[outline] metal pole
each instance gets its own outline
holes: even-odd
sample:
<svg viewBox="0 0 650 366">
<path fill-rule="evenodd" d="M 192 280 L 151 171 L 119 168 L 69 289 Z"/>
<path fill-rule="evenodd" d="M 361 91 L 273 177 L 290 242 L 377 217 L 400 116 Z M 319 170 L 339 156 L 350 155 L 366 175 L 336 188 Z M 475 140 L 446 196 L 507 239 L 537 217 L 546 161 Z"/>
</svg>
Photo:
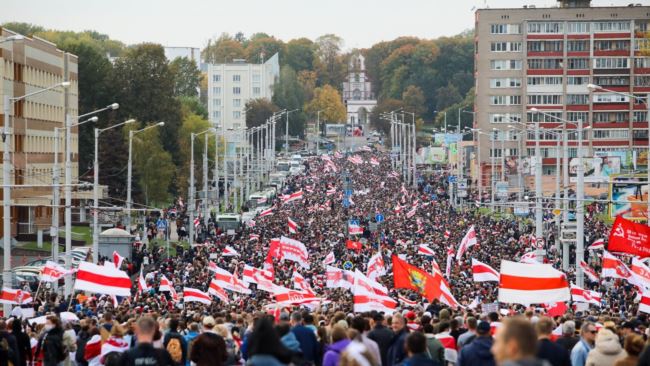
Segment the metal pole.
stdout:
<svg viewBox="0 0 650 366">
<path fill-rule="evenodd" d="M 52 222 L 52 226 L 50 230 L 50 234 L 52 242 L 52 254 L 54 263 L 58 263 L 58 252 L 59 248 L 58 237 L 59 223 L 60 189 L 59 182 L 60 176 L 58 159 L 59 151 L 59 133 L 58 135 L 59 128 L 54 127 L 54 132 L 54 163 L 52 171 L 53 173 L 52 180 L 53 178 Z"/>
<path fill-rule="evenodd" d="M 99 263 L 99 223 L 98 212 L 99 202 L 98 204 L 99 196 L 99 180 L 98 171 L 99 167 L 98 162 L 98 147 L 99 129 L 95 127 L 94 132 L 94 142 L 95 146 L 94 153 L 93 176 L 93 245 L 93 257 L 94 263 Z"/>
<path fill-rule="evenodd" d="M 495 173 L 494 168 L 495 154 L 495 150 L 494 141 L 495 143 L 494 135 L 494 131 L 491 131 L 490 137 L 491 143 L 490 163 L 491 191 L 491 212 L 494 213 L 495 207 Z"/>
<path fill-rule="evenodd" d="M 556 141 L 556 158 L 555 156 L 556 164 L 556 182 L 555 191 L 556 189 L 555 198 L 555 209 L 560 211 L 560 179 L 561 181 L 560 173 L 560 157 L 561 153 L 559 136 L 556 133 L 555 137 Z M 556 250 L 558 254 L 561 249 L 561 244 L 559 240 L 561 235 L 560 220 L 560 215 L 556 215 L 556 232 L 557 230 L 556 239 Z M 568 262 L 566 265 L 568 266 Z M 563 266 L 564 269 L 564 263 Z"/>
<path fill-rule="evenodd" d="M 288 139 L 289 133 L 288 128 L 289 130 L 289 116 L 290 112 L 288 110 L 286 113 L 286 120 L 285 139 L 285 153 L 288 157 L 289 150 Z"/>
<path fill-rule="evenodd" d="M 190 156 L 191 156 L 190 163 L 190 178 L 189 197 L 188 201 L 189 217 L 189 236 L 188 240 L 190 247 L 193 243 L 194 231 L 194 215 L 195 203 L 194 184 L 195 186 L 194 177 L 194 140 L 196 135 L 193 133 L 191 133 Z"/>
<path fill-rule="evenodd" d="M 11 147 L 10 139 L 13 137 L 13 131 L 8 130 L 11 128 L 10 101 L 9 94 L 4 95 L 4 126 L 2 138 L 3 138 L 3 229 L 3 245 L 4 249 L 3 260 L 3 286 L 11 287 L 11 221 L 11 185 L 12 183 L 10 174 L 12 169 L 9 151 Z M 3 314 L 10 314 L 11 310 L 11 304 L 3 304 Z"/>
<path fill-rule="evenodd" d="M 476 161 L 477 165 L 478 189 L 479 199 L 478 197 L 478 201 L 480 205 L 482 202 L 482 186 L 483 188 L 482 179 L 482 170 L 480 160 L 481 147 L 480 142 L 481 132 L 477 129 L 475 129 L 477 142 L 477 150 L 475 154 Z"/>
<path fill-rule="evenodd" d="M 540 145 L 540 134 L 539 123 L 535 122 L 535 155 L 536 159 L 535 172 L 535 232 L 536 241 L 543 238 L 542 195 L 542 160 Z M 541 250 L 536 242 L 536 248 L 535 255 L 537 261 L 541 262 L 544 260 Z"/>
<path fill-rule="evenodd" d="M 207 133 L 204 136 L 204 143 L 203 166 L 202 165 L 203 172 L 203 185 L 204 197 L 201 202 L 203 206 L 203 210 L 204 216 L 203 221 L 207 228 L 208 222 L 209 213 L 208 196 L 208 140 L 209 137 Z"/>
<path fill-rule="evenodd" d="M 222 134 L 224 142 L 223 170 L 224 180 L 224 212 L 228 212 L 228 208 L 230 204 L 230 194 L 228 178 L 228 172 L 229 144 L 226 138 L 226 131 L 225 127 L 222 127 Z"/>
<path fill-rule="evenodd" d="M 214 155 L 215 162 L 213 176 L 214 176 L 216 196 L 216 214 L 218 215 L 220 211 L 220 190 L 219 185 L 220 181 L 219 174 L 219 162 L 218 143 L 219 135 L 215 130 L 215 157 Z"/>
<path fill-rule="evenodd" d="M 501 181 L 504 182 L 505 180 L 505 135 L 501 136 Z M 510 133 L 506 130 L 506 134 Z"/>
<path fill-rule="evenodd" d="M 412 165 L 412 169 L 413 171 L 412 176 L 413 182 L 412 180 L 412 185 L 414 189 L 417 189 L 417 180 L 416 175 L 417 169 L 415 157 L 416 157 L 417 151 L 416 128 L 415 113 L 413 113 L 412 116 L 413 120 L 412 131 L 412 151 L 411 155 Z"/>
<path fill-rule="evenodd" d="M 569 200 L 568 199 L 569 177 L 569 158 L 568 137 L 568 133 L 566 129 L 566 121 L 563 125 L 563 131 L 562 129 L 563 137 L 563 167 L 562 165 L 563 173 L 563 222 L 568 223 Z"/>
<path fill-rule="evenodd" d="M 71 270 L 72 232 L 72 169 L 71 156 L 72 144 L 71 139 L 72 119 L 69 113 L 66 116 L 66 150 L 65 173 L 65 185 L 64 189 L 65 197 L 65 231 L 66 235 L 65 242 L 66 253 L 65 258 L 65 266 L 67 270 Z M 68 296 L 72 291 L 72 279 L 70 275 L 67 274 L 65 284 L 65 295 Z"/>
<path fill-rule="evenodd" d="M 240 192 L 239 199 L 240 199 L 237 213 L 245 201 L 244 196 L 244 182 L 240 182 L 244 177 L 243 171 L 244 165 L 244 161 L 245 157 L 244 155 L 245 151 L 245 147 L 240 146 L 239 153 L 239 180 L 240 178 L 239 186 L 239 194 Z M 238 141 L 246 141 L 246 130 L 244 129 L 240 131 L 241 134 Z"/>
<path fill-rule="evenodd" d="M 320 127 L 320 112 L 322 111 L 318 111 L 317 114 L 316 136 L 316 153 L 318 157 L 320 155 L 319 148 L 320 130 L 319 125 Z"/>
<path fill-rule="evenodd" d="M 578 119 L 578 144 L 577 157 L 578 159 L 576 197 L 577 195 L 576 208 L 576 261 L 575 265 L 577 286 L 583 287 L 584 283 L 584 274 L 579 264 L 584 258 L 584 178 L 584 173 L 582 145 L 583 135 L 583 123 L 582 119 Z"/>
<path fill-rule="evenodd" d="M 128 155 L 127 178 L 127 208 L 126 217 L 127 231 L 131 232 L 130 231 L 131 219 L 132 197 L 132 142 L 134 134 L 134 130 L 129 130 Z"/>
</svg>

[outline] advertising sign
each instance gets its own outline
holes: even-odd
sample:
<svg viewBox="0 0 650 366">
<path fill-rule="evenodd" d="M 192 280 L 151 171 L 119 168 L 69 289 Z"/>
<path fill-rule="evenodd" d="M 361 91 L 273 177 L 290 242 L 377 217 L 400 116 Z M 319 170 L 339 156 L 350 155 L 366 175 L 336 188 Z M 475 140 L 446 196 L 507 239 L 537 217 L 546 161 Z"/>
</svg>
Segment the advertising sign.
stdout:
<svg viewBox="0 0 650 366">
<path fill-rule="evenodd" d="M 444 147 L 434 147 L 425 147 L 419 148 L 416 157 L 416 164 L 428 164 L 430 165 L 438 163 L 446 163 L 446 153 Z"/>
<path fill-rule="evenodd" d="M 610 207 L 610 216 L 612 219 L 620 215 L 626 219 L 636 221 L 643 221 L 647 220 L 647 208 L 648 192 L 647 177 L 643 175 L 638 175 L 634 176 L 628 175 L 611 176 L 609 198 L 611 202 Z"/>
<path fill-rule="evenodd" d="M 621 160 L 620 156 L 604 156 L 600 157 L 592 157 L 582 158 L 584 170 L 584 183 L 605 183 L 609 182 L 609 176 L 616 174 L 620 174 L 621 170 Z M 578 158 L 571 158 L 569 165 L 569 170 L 570 182 L 574 183 L 577 182 Z"/>
<path fill-rule="evenodd" d="M 496 182 L 496 193 L 497 197 L 501 199 L 505 199 L 508 198 L 508 189 L 509 187 L 508 182 L 502 181 L 500 182 Z"/>
</svg>

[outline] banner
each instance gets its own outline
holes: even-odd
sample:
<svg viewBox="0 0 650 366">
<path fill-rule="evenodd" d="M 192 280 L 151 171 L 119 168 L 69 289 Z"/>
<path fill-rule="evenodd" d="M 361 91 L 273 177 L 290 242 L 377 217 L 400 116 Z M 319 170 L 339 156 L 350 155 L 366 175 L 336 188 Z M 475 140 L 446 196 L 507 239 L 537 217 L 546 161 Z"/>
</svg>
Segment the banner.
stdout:
<svg viewBox="0 0 650 366">
<path fill-rule="evenodd" d="M 639 175 L 632 176 L 628 175 L 619 175 L 611 178 L 609 195 L 609 199 L 612 203 L 610 205 L 610 217 L 613 218 L 620 216 L 629 220 L 647 220 L 647 203 L 648 192 L 647 177 Z"/>
<path fill-rule="evenodd" d="M 641 258 L 650 257 L 650 227 L 627 220 L 620 216 L 618 216 L 615 221 L 610 233 L 608 244 L 608 250 L 612 252 L 622 252 L 641 257 Z"/>
<path fill-rule="evenodd" d="M 620 174 L 621 170 L 621 160 L 619 156 L 605 156 L 601 157 L 583 157 L 582 159 L 584 170 L 584 183 L 604 183 L 609 182 L 609 176 L 616 174 Z M 570 181 L 573 183 L 577 182 L 577 178 L 578 158 L 571 158 L 569 165 L 569 171 Z"/>
<path fill-rule="evenodd" d="M 439 163 L 446 163 L 447 159 L 446 151 L 444 147 L 423 147 L 418 150 L 415 160 L 416 160 L 416 164 L 426 164 L 431 165 Z"/>
</svg>

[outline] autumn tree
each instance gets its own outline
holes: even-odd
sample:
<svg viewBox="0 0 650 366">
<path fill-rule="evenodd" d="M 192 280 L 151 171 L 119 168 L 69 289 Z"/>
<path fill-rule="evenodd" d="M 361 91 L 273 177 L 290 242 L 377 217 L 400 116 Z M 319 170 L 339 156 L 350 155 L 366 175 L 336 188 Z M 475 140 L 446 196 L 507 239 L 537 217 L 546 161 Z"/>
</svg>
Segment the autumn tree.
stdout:
<svg viewBox="0 0 650 366">
<path fill-rule="evenodd" d="M 401 100 L 393 99 L 386 99 L 379 101 L 377 105 L 373 110 L 370 115 L 370 122 L 372 127 L 377 130 L 382 132 L 387 135 L 389 134 L 390 130 L 390 121 L 385 118 L 384 115 L 397 110 L 404 108 L 403 102 Z"/>
<path fill-rule="evenodd" d="M 309 71 L 313 70 L 314 59 L 316 46 L 313 41 L 306 38 L 300 38 L 289 41 L 286 46 L 286 52 L 283 62 L 287 65 L 291 67 L 300 74 L 303 71 Z"/>
<path fill-rule="evenodd" d="M 174 80 L 174 96 L 186 96 L 191 97 L 198 96 L 198 92 L 202 75 L 195 62 L 185 57 L 178 57 L 170 62 L 169 67 L 170 72 L 173 74 Z"/>
<path fill-rule="evenodd" d="M 208 41 L 208 45 L 202 50 L 202 57 L 207 63 L 218 64 L 231 62 L 235 59 L 242 59 L 246 57 L 246 53 L 243 45 L 225 32 L 219 38 L 213 41 L 212 40 Z"/>
<path fill-rule="evenodd" d="M 343 40 L 339 37 L 333 34 L 326 34 L 316 39 L 316 57 L 314 67 L 318 75 L 318 85 L 323 86 L 327 84 L 334 85 L 338 88 L 341 86 L 344 78 L 344 62 L 340 54 L 343 44 Z"/>
<path fill-rule="evenodd" d="M 342 101 L 340 93 L 336 89 L 329 85 L 327 85 L 314 89 L 314 97 L 305 107 L 305 111 L 314 115 L 319 111 L 321 111 L 320 118 L 322 122 L 329 122 L 340 123 L 347 120 L 347 114 L 346 109 Z"/>
<path fill-rule="evenodd" d="M 247 60 L 252 63 L 262 63 L 264 62 L 277 53 L 278 53 L 281 59 L 283 58 L 286 48 L 285 44 L 280 40 L 262 33 L 260 36 L 252 36 L 248 43 L 246 48 Z"/>
<path fill-rule="evenodd" d="M 304 125 L 306 118 L 302 111 L 305 101 L 304 95 L 295 72 L 291 67 L 285 65 L 281 68 L 279 80 L 274 86 L 273 103 L 280 109 L 292 110 L 296 109 L 299 110 L 290 114 L 289 134 L 302 136 L 304 133 Z M 275 132 L 284 134 L 286 128 L 284 123 L 277 123 Z"/>
<path fill-rule="evenodd" d="M 422 91 L 419 87 L 413 85 L 409 85 L 404 91 L 402 95 L 402 102 L 404 107 L 406 111 L 413 113 L 418 117 L 422 115 L 426 110 L 426 102 L 425 97 Z"/>
<path fill-rule="evenodd" d="M 246 126 L 250 128 L 259 126 L 265 123 L 275 112 L 279 111 L 279 108 L 269 100 L 265 98 L 259 98 L 257 99 L 253 99 L 246 103 L 246 107 L 247 111 L 246 116 Z"/>
</svg>

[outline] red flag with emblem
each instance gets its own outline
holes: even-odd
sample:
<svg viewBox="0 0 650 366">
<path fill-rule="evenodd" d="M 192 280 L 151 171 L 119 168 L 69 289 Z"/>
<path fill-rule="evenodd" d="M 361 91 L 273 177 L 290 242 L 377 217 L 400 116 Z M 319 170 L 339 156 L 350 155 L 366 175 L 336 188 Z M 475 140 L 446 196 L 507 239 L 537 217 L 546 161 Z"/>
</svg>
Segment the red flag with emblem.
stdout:
<svg viewBox="0 0 650 366">
<path fill-rule="evenodd" d="M 395 255 L 392 255 L 394 283 L 394 288 L 400 288 L 409 289 L 419 293 L 424 297 L 431 301 L 440 297 L 442 293 L 441 288 L 441 276 L 437 274 L 433 275 L 424 270 L 409 264 Z"/>
</svg>

